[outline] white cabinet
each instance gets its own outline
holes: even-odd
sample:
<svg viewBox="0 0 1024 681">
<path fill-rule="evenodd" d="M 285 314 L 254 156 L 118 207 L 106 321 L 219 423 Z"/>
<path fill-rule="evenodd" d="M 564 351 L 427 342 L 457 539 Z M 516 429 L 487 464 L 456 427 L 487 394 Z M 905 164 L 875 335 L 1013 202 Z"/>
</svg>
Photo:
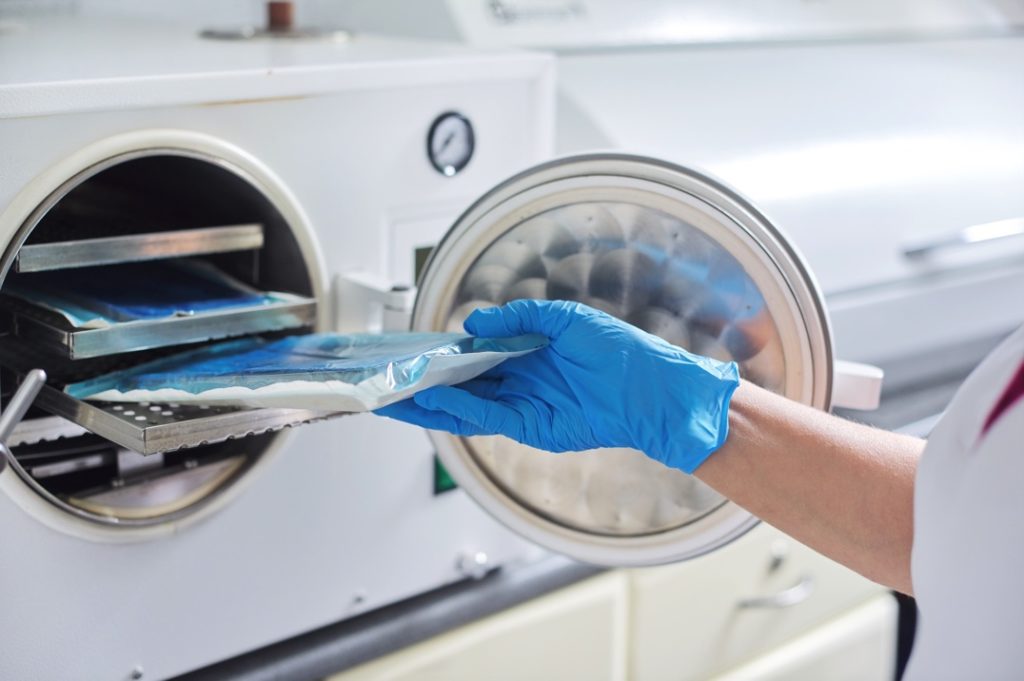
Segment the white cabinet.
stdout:
<svg viewBox="0 0 1024 681">
<path fill-rule="evenodd" d="M 754 658 L 879 595 L 889 598 L 884 589 L 800 544 L 766 524 L 761 524 L 745 537 L 707 556 L 675 565 L 630 571 L 630 678 L 634 681 L 685 681 L 709 678 Z M 890 656 L 888 647 L 874 652 L 875 657 Z M 889 679 L 891 675 L 878 677 L 863 674 L 862 679 Z"/>
<path fill-rule="evenodd" d="M 895 664 L 896 604 L 887 591 L 763 524 L 734 543 L 711 554 L 670 566 L 609 572 L 497 614 L 332 677 L 330 681 L 522 681 L 598 681 L 667 681 L 764 679 L 890 681 Z"/>
<path fill-rule="evenodd" d="M 749 663 L 716 677 L 713 681 L 862 681 L 866 679 L 891 679 L 895 673 L 896 619 L 897 603 L 888 595 L 880 595 L 863 605 L 841 616 Z"/>
<path fill-rule="evenodd" d="M 521 681 L 562 681 L 576 679 L 591 681 L 621 681 L 625 679 L 627 579 L 623 573 L 609 573 L 588 580 L 429 640 L 334 676 L 329 681 Z"/>
</svg>

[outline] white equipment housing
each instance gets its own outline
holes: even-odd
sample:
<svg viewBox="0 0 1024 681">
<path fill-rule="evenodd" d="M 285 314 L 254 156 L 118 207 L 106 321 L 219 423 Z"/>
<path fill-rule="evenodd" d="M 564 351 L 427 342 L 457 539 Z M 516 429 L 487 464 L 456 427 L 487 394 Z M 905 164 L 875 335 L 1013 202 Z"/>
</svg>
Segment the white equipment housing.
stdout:
<svg viewBox="0 0 1024 681">
<path fill-rule="evenodd" d="M 264 269 L 302 278 L 317 304 L 316 329 L 335 328 L 334 279 L 353 271 L 412 284 L 414 246 L 435 243 L 465 204 L 508 174 L 552 155 L 554 62 L 546 55 L 478 50 L 358 37 L 346 43 L 276 40 L 229 42 L 204 40 L 194 30 L 139 23 L 96 23 L 48 18 L 5 26 L 0 51 L 0 249 L 17 249 L 24 221 L 64 182 L 112 158 L 188 156 L 220 183 L 224 166 L 240 171 L 254 192 L 252 202 L 269 201 L 280 217 L 278 248 L 267 255 Z M 282 433 L 236 441 L 265 451 L 237 481 L 193 513 L 138 527 L 81 518 L 43 498 L 9 467 L 0 477 L 1 640 L 0 678 L 127 678 L 137 667 L 148 678 L 167 678 L 466 577 L 463 555 L 487 554 L 489 568 L 526 555 L 532 547 L 498 525 L 459 491 L 435 496 L 433 448 L 424 432 L 369 415 L 344 417 Z M 426 134 L 438 114 L 456 109 L 472 122 L 479 145 L 466 170 L 451 178 L 438 173 L 426 159 Z M 17 439 L 58 437 L 49 420 L 29 418 Z M 145 176 L 140 185 L 158 197 L 164 188 Z M 169 183 L 188 180 L 156 170 L 154 176 Z"/>
</svg>

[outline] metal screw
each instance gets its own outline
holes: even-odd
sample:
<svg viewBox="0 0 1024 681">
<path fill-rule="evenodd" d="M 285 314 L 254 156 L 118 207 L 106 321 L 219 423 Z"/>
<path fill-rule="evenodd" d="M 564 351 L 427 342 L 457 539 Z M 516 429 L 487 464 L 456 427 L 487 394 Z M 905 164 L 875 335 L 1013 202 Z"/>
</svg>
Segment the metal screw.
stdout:
<svg viewBox="0 0 1024 681">
<path fill-rule="evenodd" d="M 140 665 L 136 665 L 130 673 L 130 678 L 135 681 L 142 679 L 144 675 L 144 668 Z"/>
</svg>

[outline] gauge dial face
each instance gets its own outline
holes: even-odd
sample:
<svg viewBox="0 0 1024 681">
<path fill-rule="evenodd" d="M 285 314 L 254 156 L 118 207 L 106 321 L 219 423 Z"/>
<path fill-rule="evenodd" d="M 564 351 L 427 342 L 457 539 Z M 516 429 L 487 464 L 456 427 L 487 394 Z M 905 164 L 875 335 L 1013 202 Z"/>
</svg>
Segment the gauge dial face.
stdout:
<svg viewBox="0 0 1024 681">
<path fill-rule="evenodd" d="M 473 128 L 467 117 L 455 112 L 446 112 L 437 117 L 431 126 L 428 134 L 427 143 L 428 158 L 435 169 L 445 176 L 453 176 L 462 170 L 470 161 L 474 153 L 475 139 Z"/>
</svg>

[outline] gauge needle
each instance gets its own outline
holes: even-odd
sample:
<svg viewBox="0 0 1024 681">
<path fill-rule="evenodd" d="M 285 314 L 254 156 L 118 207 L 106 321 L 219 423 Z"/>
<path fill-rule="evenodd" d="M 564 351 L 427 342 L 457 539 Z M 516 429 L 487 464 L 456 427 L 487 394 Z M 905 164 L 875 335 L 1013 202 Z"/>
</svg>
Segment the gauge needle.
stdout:
<svg viewBox="0 0 1024 681">
<path fill-rule="evenodd" d="M 451 131 L 446 137 L 437 152 L 439 154 L 445 151 L 454 139 L 456 135 L 456 131 Z"/>
</svg>

